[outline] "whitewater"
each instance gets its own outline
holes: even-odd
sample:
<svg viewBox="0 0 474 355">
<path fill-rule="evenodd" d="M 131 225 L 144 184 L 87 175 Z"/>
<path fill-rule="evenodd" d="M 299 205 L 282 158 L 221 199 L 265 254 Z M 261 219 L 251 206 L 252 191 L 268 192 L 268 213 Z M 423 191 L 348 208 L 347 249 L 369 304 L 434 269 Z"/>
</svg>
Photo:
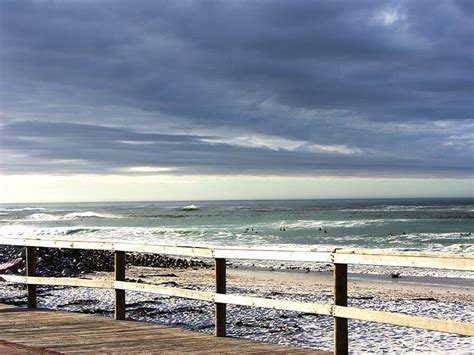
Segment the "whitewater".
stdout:
<svg viewBox="0 0 474 355">
<path fill-rule="evenodd" d="M 166 244 L 181 245 L 292 248 L 362 248 L 401 251 L 414 251 L 456 253 L 474 253 L 474 199 L 370 199 L 348 200 L 282 200 L 260 201 L 200 201 L 91 203 L 0 205 L 0 238 L 41 237 L 64 239 L 143 241 Z"/>
</svg>

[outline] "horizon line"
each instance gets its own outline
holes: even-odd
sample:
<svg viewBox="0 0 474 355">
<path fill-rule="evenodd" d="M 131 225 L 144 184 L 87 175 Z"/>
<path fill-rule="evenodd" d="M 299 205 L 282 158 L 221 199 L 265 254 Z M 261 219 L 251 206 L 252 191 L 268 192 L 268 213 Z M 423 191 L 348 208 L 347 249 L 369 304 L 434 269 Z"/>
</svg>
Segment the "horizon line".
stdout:
<svg viewBox="0 0 474 355">
<path fill-rule="evenodd" d="M 61 204 L 80 203 L 84 204 L 91 203 L 143 203 L 159 202 L 161 203 L 168 202 L 215 202 L 230 201 L 228 202 L 237 201 L 309 201 L 314 200 L 314 201 L 337 200 L 412 200 L 416 199 L 439 200 L 471 199 L 474 199 L 474 195 L 472 196 L 460 196 L 438 197 L 434 196 L 412 197 L 356 197 L 344 198 L 340 197 L 328 198 L 271 198 L 249 199 L 188 199 L 166 200 L 119 200 L 115 201 L 111 200 L 73 201 L 39 201 L 17 202 L 0 202 L 0 205 L 34 204 Z"/>
</svg>

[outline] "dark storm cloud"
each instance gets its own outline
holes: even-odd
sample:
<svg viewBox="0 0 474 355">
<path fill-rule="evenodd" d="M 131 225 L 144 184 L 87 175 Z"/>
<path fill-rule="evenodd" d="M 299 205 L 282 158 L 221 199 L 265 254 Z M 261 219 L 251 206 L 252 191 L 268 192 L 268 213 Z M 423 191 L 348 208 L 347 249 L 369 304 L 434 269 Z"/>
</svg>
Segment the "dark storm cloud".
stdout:
<svg viewBox="0 0 474 355">
<path fill-rule="evenodd" d="M 396 171 L 400 174 L 470 174 L 473 166 L 473 21 L 472 3 L 468 1 L 419 1 L 415 2 L 345 1 L 136 1 L 132 2 L 90 1 L 3 1 L 1 5 L 1 97 L 4 117 L 0 143 L 3 152 L 3 171 L 98 172 L 137 166 L 174 166 L 181 172 L 262 172 L 316 174 L 383 174 Z M 82 160 L 82 164 L 67 163 L 72 159 Z"/>
</svg>

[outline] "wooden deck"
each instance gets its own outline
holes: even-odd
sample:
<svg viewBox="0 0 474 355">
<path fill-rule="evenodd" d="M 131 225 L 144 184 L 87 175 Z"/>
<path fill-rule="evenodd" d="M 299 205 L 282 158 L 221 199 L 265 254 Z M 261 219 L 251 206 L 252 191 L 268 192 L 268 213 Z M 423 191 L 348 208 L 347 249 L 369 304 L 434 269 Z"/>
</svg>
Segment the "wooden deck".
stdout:
<svg viewBox="0 0 474 355">
<path fill-rule="evenodd" d="M 228 354 L 239 353 L 290 353 L 323 354 L 323 352 L 256 342 L 228 337 L 215 337 L 209 334 L 146 323 L 130 321 L 118 321 L 108 317 L 69 312 L 22 308 L 0 304 L 0 354 L 25 354 L 38 353 L 47 354 L 70 353 L 166 353 L 187 352 L 207 354 L 212 353 L 224 353 Z"/>
</svg>

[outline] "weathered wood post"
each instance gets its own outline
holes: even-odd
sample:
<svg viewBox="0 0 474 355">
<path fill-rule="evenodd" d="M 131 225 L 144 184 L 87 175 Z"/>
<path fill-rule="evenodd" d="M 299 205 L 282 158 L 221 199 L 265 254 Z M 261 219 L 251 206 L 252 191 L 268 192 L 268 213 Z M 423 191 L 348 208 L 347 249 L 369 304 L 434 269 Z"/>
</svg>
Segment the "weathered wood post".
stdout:
<svg viewBox="0 0 474 355">
<path fill-rule="evenodd" d="M 36 247 L 32 247 L 28 246 L 26 249 L 26 276 L 36 276 Z M 27 308 L 37 308 L 37 294 L 36 285 L 32 284 L 27 284 Z"/>
<path fill-rule="evenodd" d="M 217 293 L 226 294 L 226 258 L 215 258 L 215 288 Z M 226 303 L 215 303 L 215 328 L 214 335 L 217 337 L 226 337 Z"/>
<path fill-rule="evenodd" d="M 341 306 L 347 306 L 347 264 L 336 264 L 334 266 L 334 271 L 333 275 L 334 281 L 334 305 Z M 346 318 L 334 317 L 334 354 L 339 355 L 348 354 L 348 322 Z"/>
<path fill-rule="evenodd" d="M 114 253 L 115 281 L 125 281 L 125 251 L 115 251 Z M 115 289 L 115 320 L 125 320 L 125 290 Z"/>
</svg>

